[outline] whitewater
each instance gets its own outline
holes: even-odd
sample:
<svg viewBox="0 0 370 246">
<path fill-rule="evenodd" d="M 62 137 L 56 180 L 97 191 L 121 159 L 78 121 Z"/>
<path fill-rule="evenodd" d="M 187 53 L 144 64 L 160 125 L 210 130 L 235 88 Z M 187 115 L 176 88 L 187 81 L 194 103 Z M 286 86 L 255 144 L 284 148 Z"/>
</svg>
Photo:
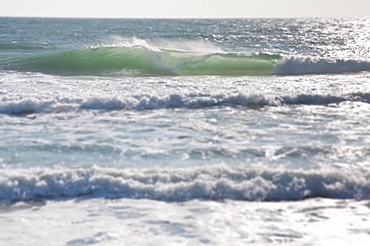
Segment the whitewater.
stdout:
<svg viewBox="0 0 370 246">
<path fill-rule="evenodd" d="M 65 19 L 42 18 L 0 18 L 0 243 L 6 245 L 236 245 L 366 245 L 370 237 L 370 47 L 370 18 L 280 19 Z"/>
</svg>

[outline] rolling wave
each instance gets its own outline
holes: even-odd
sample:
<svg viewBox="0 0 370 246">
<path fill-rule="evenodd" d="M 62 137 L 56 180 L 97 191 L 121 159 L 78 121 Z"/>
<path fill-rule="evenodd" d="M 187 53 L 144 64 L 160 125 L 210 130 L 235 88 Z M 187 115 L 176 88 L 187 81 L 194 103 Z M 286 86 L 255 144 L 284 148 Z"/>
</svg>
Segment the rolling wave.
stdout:
<svg viewBox="0 0 370 246">
<path fill-rule="evenodd" d="M 261 54 L 247 55 L 235 53 L 224 53 L 220 52 L 210 53 L 205 53 L 164 49 L 154 49 L 150 47 L 138 45 L 134 46 L 85 48 L 45 53 L 13 55 L 3 55 L 0 59 L 0 69 L 5 70 L 10 70 L 30 72 L 38 72 L 57 75 L 67 76 L 90 75 L 116 75 L 143 76 L 157 76 L 161 75 L 180 76 L 212 75 L 225 76 L 251 76 L 284 75 L 317 74 L 354 72 L 370 70 L 370 61 L 364 61 L 337 59 L 338 60 L 319 58 L 284 58 L 278 55 Z"/>
<path fill-rule="evenodd" d="M 218 201 L 228 199 L 234 200 L 265 201 L 298 200 L 315 197 L 324 197 L 340 199 L 351 199 L 366 200 L 370 199 L 370 176 L 369 172 L 347 173 L 324 171 L 299 171 L 258 169 L 247 167 L 237 167 L 213 166 L 188 169 L 118 169 L 94 167 L 90 169 L 63 169 L 58 170 L 52 169 L 23 170 L 15 169 L 0 171 L 0 201 L 4 203 L 18 201 L 33 201 L 37 200 L 106 198 L 111 199 L 127 198 L 134 199 L 151 199 L 172 202 L 182 202 L 197 199 Z"/>
<path fill-rule="evenodd" d="M 238 93 L 229 95 L 225 94 L 210 95 L 202 94 L 192 94 L 184 95 L 176 94 L 160 97 L 152 95 L 123 97 L 121 98 L 116 97 L 108 98 L 91 97 L 83 99 L 79 98 L 62 98 L 58 97 L 41 99 L 37 98 L 30 98 L 8 99 L 4 96 L 4 100 L 0 101 L 0 114 L 17 115 L 35 114 L 36 113 L 44 114 L 66 112 L 76 112 L 90 110 L 106 111 L 119 110 L 134 110 L 138 111 L 147 110 L 184 108 L 187 109 L 197 109 L 215 107 L 233 107 L 260 108 L 266 106 L 297 105 L 320 105 L 324 106 L 333 105 L 337 105 L 343 102 L 353 102 L 370 103 L 370 94 L 366 93 L 356 93 L 344 95 L 311 95 L 301 94 L 289 96 L 282 96 Z"/>
<path fill-rule="evenodd" d="M 190 76 L 205 75 L 228 76 L 251 76 L 315 74 L 340 73 L 366 71 L 370 70 L 370 61 L 336 59 L 312 58 L 302 58 L 296 57 L 284 58 L 278 55 L 262 54 L 244 55 L 246 54 L 216 52 L 206 53 L 165 49 L 155 49 L 149 46 L 136 45 L 134 46 L 117 46 L 109 47 L 103 46 L 95 48 L 84 48 L 54 52 L 30 54 L 3 55 L 0 59 L 0 69 L 5 70 L 10 70 L 30 72 L 39 72 L 47 74 L 70 76 L 87 75 L 109 75 L 148 76 L 166 75 L 171 76 Z"/>
<path fill-rule="evenodd" d="M 274 68 L 281 57 L 277 55 L 260 54 L 254 55 L 243 55 L 235 53 L 206 53 L 190 52 L 162 49 L 153 49 L 145 46 L 117 47 L 108 47 L 86 48 L 63 51 L 23 55 L 9 55 L 1 58 L 0 67 L 4 70 L 11 70 L 33 72 L 39 72 L 48 74 L 73 76 L 80 75 L 112 75 L 116 74 L 141 75 L 174 75 L 172 76 L 205 75 L 245 76 L 252 75 L 268 75 Z"/>
</svg>

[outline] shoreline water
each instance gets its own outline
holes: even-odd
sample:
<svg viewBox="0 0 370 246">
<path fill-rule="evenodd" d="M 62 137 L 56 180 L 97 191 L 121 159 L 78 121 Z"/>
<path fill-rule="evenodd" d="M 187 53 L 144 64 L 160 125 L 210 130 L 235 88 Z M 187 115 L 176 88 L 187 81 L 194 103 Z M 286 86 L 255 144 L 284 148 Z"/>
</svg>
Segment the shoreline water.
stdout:
<svg viewBox="0 0 370 246">
<path fill-rule="evenodd" d="M 84 201 L 71 201 L 49 202 L 43 205 L 27 205 L 18 204 L 18 208 L 0 212 L 3 230 L 0 241 L 10 242 L 14 245 L 25 245 L 30 242 L 40 245 L 87 245 L 91 244 L 104 245 L 118 244 L 131 245 L 202 245 L 207 244 L 220 245 L 239 244 L 273 245 L 280 243 L 291 245 L 305 245 L 312 243 L 316 245 L 324 245 L 333 244 L 346 245 L 350 244 L 365 245 L 369 236 L 368 217 L 369 205 L 367 201 L 320 199 L 312 199 L 296 202 L 277 202 L 272 203 L 227 201 L 223 202 L 212 202 L 194 201 L 183 203 L 169 203 L 157 201 L 134 200 L 130 199 L 109 200 L 93 199 L 88 202 Z"/>
</svg>

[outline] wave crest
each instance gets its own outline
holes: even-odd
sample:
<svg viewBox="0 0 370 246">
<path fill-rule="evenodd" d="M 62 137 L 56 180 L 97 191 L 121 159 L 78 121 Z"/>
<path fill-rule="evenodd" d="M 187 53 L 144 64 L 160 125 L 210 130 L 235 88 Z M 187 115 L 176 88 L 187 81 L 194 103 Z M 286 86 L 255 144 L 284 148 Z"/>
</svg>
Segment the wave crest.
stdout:
<svg viewBox="0 0 370 246">
<path fill-rule="evenodd" d="M 57 199 L 94 198 L 103 198 L 116 199 L 120 198 L 143 199 L 151 199 L 172 202 L 182 202 L 196 199 L 207 200 L 223 200 L 228 199 L 237 200 L 260 201 L 298 200 L 315 197 L 325 197 L 341 199 L 370 199 L 370 175 L 365 172 L 352 174 L 326 171 L 287 171 L 259 169 L 244 167 L 230 167 L 219 166 L 188 169 L 115 169 L 102 168 L 55 170 L 0 170 L 0 201 L 5 202 Z"/>
<path fill-rule="evenodd" d="M 177 108 L 196 109 L 214 107 L 235 107 L 260 108 L 266 106 L 295 105 L 320 105 L 324 106 L 338 104 L 348 101 L 370 103 L 370 94 L 366 93 L 359 93 L 344 95 L 311 95 L 301 94 L 290 96 L 280 96 L 238 93 L 229 95 L 223 94 L 210 95 L 204 94 L 190 94 L 186 95 L 176 94 L 171 94 L 163 97 L 146 95 L 144 96 L 138 96 L 103 98 L 93 97 L 84 99 L 78 98 L 61 98 L 59 97 L 47 99 L 36 99 L 8 100 L 4 100 L 0 102 L 0 114 L 20 115 L 24 114 L 41 113 L 73 112 L 83 110 L 99 110 L 103 111 L 120 110 L 139 110 L 173 109 Z"/>
</svg>

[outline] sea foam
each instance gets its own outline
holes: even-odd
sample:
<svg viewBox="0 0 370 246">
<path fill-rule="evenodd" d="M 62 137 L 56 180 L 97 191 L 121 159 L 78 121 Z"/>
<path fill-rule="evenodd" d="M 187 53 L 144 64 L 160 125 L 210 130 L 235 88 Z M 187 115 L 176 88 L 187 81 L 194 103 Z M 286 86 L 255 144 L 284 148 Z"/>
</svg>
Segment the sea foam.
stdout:
<svg viewBox="0 0 370 246">
<path fill-rule="evenodd" d="M 240 167 L 211 166 L 188 169 L 184 168 L 171 169 L 169 168 L 121 169 L 94 167 L 90 169 L 17 169 L 0 171 L 0 201 L 5 202 L 58 199 L 93 198 L 104 198 L 115 199 L 119 198 L 142 199 L 151 199 L 172 202 L 179 202 L 197 199 L 206 200 L 222 200 L 226 199 L 255 201 L 284 200 L 299 200 L 311 197 L 326 197 L 342 199 L 370 199 L 370 176 L 369 172 L 341 173 L 337 171 L 305 171 L 271 170 L 262 168 Z"/>
<path fill-rule="evenodd" d="M 102 111 L 121 110 L 134 110 L 139 111 L 143 110 L 164 109 L 173 109 L 180 108 L 195 109 L 215 107 L 235 107 L 258 108 L 266 106 L 293 105 L 319 105 L 326 106 L 332 104 L 338 104 L 346 101 L 353 102 L 359 102 L 370 103 L 370 95 L 367 93 L 356 93 L 344 95 L 323 95 L 301 94 L 288 96 L 270 95 L 263 95 L 256 93 L 214 94 L 178 94 L 174 93 L 167 96 L 148 95 L 138 96 L 129 96 L 123 97 L 115 96 L 110 98 L 93 96 L 85 99 L 77 98 L 63 98 L 59 97 L 51 98 L 25 98 L 15 99 L 4 96 L 2 101 L 0 101 L 0 114 L 6 114 L 15 115 L 19 114 L 48 113 L 73 112 L 84 110 L 98 110 Z"/>
<path fill-rule="evenodd" d="M 337 59 L 313 58 L 305 57 L 290 57 L 292 58 L 287 58 L 276 67 L 271 73 L 275 75 L 292 75 L 315 74 L 337 73 L 356 72 L 370 70 L 370 62 L 368 61 L 355 60 Z"/>
</svg>

